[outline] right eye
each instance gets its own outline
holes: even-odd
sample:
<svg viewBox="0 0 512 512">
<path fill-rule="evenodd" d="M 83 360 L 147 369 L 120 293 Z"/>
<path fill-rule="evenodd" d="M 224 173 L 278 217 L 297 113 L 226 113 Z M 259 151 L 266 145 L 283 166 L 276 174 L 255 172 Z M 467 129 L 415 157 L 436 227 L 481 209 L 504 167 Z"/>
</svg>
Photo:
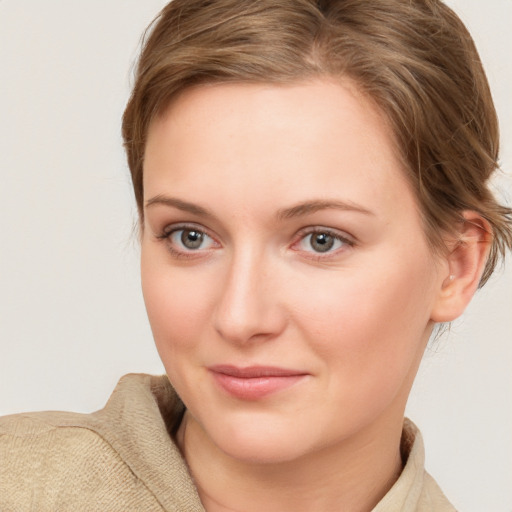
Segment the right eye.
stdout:
<svg viewBox="0 0 512 512">
<path fill-rule="evenodd" d="M 209 249 L 215 244 L 214 240 L 203 231 L 195 228 L 183 228 L 171 231 L 167 236 L 168 239 L 175 247 L 185 251 L 192 251 Z"/>
<path fill-rule="evenodd" d="M 218 247 L 219 245 L 216 241 L 203 230 L 194 226 L 169 226 L 162 234 L 157 236 L 157 238 L 165 241 L 168 248 L 172 255 L 178 258 L 182 257 L 184 258 L 194 256 Z"/>
<path fill-rule="evenodd" d="M 194 250 L 209 248 L 209 243 L 214 241 L 205 233 L 197 229 L 181 229 L 172 232 L 168 238 L 175 244 L 186 250 Z"/>
</svg>

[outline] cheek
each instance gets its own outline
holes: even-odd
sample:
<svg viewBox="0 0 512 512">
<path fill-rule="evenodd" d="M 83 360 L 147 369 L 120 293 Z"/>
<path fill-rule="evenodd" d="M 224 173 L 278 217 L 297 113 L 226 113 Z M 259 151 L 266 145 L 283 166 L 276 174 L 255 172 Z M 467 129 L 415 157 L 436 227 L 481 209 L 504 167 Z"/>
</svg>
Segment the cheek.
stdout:
<svg viewBox="0 0 512 512">
<path fill-rule="evenodd" d="M 206 323 L 209 313 L 210 296 L 208 282 L 197 275 L 191 278 L 190 271 L 185 268 L 173 267 L 155 258 L 151 258 L 143 250 L 142 255 L 141 274 L 143 295 L 149 320 L 157 348 L 165 364 L 171 354 L 184 351 L 193 347 L 194 341 L 199 338 L 200 331 Z"/>
<path fill-rule="evenodd" d="M 348 372 L 361 371 L 366 367 L 370 372 L 377 367 L 379 372 L 391 372 L 407 367 L 418 352 L 423 350 L 426 333 L 428 334 L 433 280 L 432 265 L 427 258 L 398 258 L 393 255 L 382 254 L 379 258 L 357 268 L 353 268 L 329 275 L 308 288 L 304 281 L 299 287 L 309 292 L 294 295 L 302 298 L 296 304 L 296 321 L 302 331 L 308 333 L 310 343 L 324 360 L 338 365 Z"/>
<path fill-rule="evenodd" d="M 360 418 L 362 422 L 388 407 L 399 397 L 397 403 L 402 403 L 408 393 L 422 355 L 429 331 L 428 298 L 425 292 L 426 278 L 411 283 L 417 275 L 417 266 L 394 269 L 387 265 L 387 272 L 379 272 L 377 268 L 355 273 L 342 279 L 331 279 L 328 293 L 310 293 L 301 305 L 301 313 L 297 316 L 301 331 L 308 334 L 307 342 L 317 356 L 319 375 L 325 376 L 325 402 L 331 410 L 339 411 L 339 419 Z"/>
</svg>

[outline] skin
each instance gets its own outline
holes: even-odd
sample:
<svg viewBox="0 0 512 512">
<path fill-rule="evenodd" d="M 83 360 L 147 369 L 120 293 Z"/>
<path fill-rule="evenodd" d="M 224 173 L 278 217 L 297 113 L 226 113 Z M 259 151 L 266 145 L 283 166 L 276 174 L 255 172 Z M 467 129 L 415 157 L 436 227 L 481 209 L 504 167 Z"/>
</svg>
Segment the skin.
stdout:
<svg viewBox="0 0 512 512">
<path fill-rule="evenodd" d="M 467 244 L 452 244 L 446 255 L 434 257 L 427 243 L 414 195 L 405 179 L 390 130 L 380 111 L 349 82 L 319 80 L 287 86 L 239 84 L 207 86 L 186 90 L 150 126 L 144 165 L 144 219 L 142 237 L 142 283 L 146 306 L 158 350 L 170 380 L 188 408 L 177 438 L 207 511 L 268 511 L 371 510 L 390 488 L 402 469 L 399 448 L 405 404 L 434 323 L 459 316 L 476 288 L 488 247 L 478 227 L 484 222 L 474 213 L 464 213 L 471 222 L 463 231 Z M 245 400 L 228 395 L 217 384 L 209 368 L 217 364 L 274 366 L 301 371 L 305 375 L 296 384 L 257 400 Z M 329 251 L 320 253 L 312 242 L 312 232 L 338 237 Z M 182 244 L 183 228 L 204 233 L 203 244 L 191 249 Z"/>
</svg>

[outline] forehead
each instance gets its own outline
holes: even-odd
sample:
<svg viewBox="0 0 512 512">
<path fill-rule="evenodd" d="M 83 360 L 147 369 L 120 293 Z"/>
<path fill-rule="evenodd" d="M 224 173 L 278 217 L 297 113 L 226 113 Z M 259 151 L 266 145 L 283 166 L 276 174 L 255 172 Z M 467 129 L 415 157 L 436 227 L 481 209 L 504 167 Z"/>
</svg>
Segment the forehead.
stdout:
<svg viewBox="0 0 512 512">
<path fill-rule="evenodd" d="M 246 198 L 258 195 L 263 202 L 274 200 L 293 202 L 313 196 L 343 195 L 343 199 L 372 202 L 411 195 L 403 173 L 394 138 L 385 118 L 373 102 L 366 97 L 350 82 L 316 81 L 291 85 L 245 84 L 226 84 L 193 88 L 185 91 L 150 126 L 144 166 L 144 187 L 146 200 L 154 195 L 170 192 L 211 200 L 212 190 L 218 197 L 243 203 Z"/>
</svg>

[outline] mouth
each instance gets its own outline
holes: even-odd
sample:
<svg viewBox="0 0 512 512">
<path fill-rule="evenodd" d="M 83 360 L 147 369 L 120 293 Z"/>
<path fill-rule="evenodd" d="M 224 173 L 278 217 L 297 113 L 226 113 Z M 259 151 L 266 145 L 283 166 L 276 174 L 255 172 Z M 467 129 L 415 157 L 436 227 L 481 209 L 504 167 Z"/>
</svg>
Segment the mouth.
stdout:
<svg viewBox="0 0 512 512">
<path fill-rule="evenodd" d="M 236 398 L 244 400 L 258 400 L 288 388 L 292 386 L 308 376 L 308 373 L 297 370 L 266 366 L 239 367 L 228 365 L 216 365 L 208 368 L 215 381 L 220 388 L 229 395 Z"/>
</svg>

